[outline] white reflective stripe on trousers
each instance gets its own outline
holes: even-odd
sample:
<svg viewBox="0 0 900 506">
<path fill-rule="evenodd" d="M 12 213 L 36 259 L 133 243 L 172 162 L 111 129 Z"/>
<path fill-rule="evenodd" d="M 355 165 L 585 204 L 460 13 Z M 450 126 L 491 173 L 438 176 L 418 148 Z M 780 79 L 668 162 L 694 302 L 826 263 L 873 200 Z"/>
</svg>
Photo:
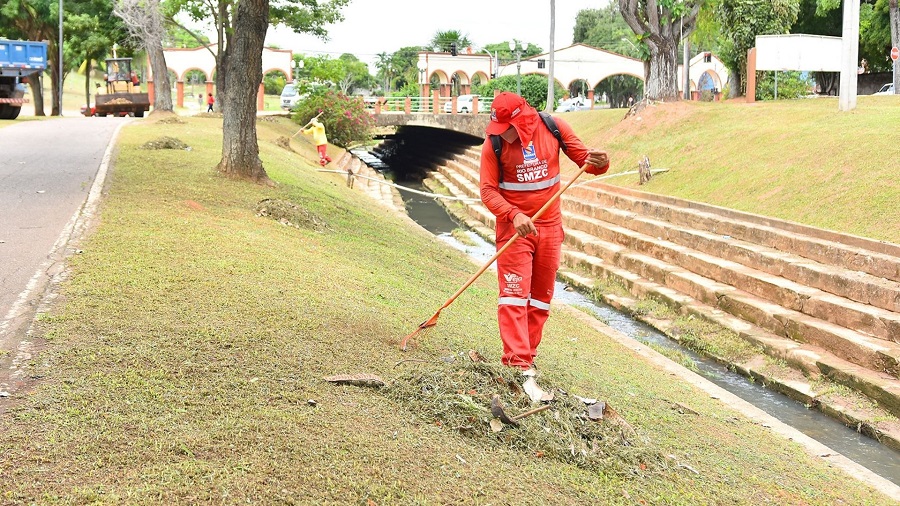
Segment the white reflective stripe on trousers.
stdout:
<svg viewBox="0 0 900 506">
<path fill-rule="evenodd" d="M 535 307 L 533 308 L 549 311 L 551 306 L 551 304 L 531 298 L 527 299 L 524 299 L 512 297 L 500 297 L 498 300 L 498 305 L 507 305 L 523 307 L 528 306 Z"/>
<path fill-rule="evenodd" d="M 548 303 L 531 298 L 527 300 L 529 301 L 529 305 L 535 308 L 544 310 L 549 311 L 551 307 L 549 303 Z"/>
</svg>

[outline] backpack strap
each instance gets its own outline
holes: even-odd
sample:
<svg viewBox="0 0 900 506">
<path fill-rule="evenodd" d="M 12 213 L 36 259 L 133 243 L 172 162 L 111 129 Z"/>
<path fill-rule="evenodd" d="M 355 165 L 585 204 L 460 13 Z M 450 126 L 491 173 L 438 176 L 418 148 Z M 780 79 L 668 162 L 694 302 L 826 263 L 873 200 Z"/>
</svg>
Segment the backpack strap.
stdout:
<svg viewBox="0 0 900 506">
<path fill-rule="evenodd" d="M 541 111 L 540 110 L 539 114 L 545 125 L 551 133 L 555 136 L 559 143 L 561 149 L 565 152 L 567 151 L 567 147 L 562 138 L 561 133 L 555 121 L 552 116 L 548 113 Z"/>
<path fill-rule="evenodd" d="M 546 127 L 557 139 L 560 147 L 566 153 L 567 147 L 562 138 L 561 133 L 553 117 L 548 113 L 541 111 L 540 110 L 539 115 Z M 489 135 L 489 136 L 499 167 L 501 163 L 502 141 L 499 135 Z M 498 181 L 502 183 L 502 166 L 501 168 Z"/>
<path fill-rule="evenodd" d="M 502 140 L 499 135 L 489 135 L 495 155 L 498 163 L 498 168 L 500 165 L 501 156 L 502 150 Z M 502 182 L 502 167 L 500 167 L 499 174 L 498 182 Z"/>
</svg>

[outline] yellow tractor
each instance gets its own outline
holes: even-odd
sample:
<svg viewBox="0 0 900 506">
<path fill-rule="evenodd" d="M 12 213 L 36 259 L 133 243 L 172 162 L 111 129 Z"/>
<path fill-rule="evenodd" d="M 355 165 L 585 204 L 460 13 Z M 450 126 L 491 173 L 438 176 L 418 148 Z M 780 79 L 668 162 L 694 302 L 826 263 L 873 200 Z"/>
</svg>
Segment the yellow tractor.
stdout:
<svg viewBox="0 0 900 506">
<path fill-rule="evenodd" d="M 98 85 L 93 108 L 85 111 L 85 115 L 92 116 L 106 116 L 111 114 L 116 116 L 131 115 L 138 117 L 143 117 L 145 112 L 150 110 L 149 94 L 140 92 L 140 81 L 132 67 L 132 58 L 111 58 L 106 60 L 105 86 Z"/>
</svg>

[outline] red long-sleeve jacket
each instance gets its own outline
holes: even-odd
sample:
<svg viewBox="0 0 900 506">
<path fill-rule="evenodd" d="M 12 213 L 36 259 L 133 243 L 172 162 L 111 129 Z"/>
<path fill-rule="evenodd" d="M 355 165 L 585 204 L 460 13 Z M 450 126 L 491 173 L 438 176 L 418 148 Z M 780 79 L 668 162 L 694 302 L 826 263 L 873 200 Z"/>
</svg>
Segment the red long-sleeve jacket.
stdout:
<svg viewBox="0 0 900 506">
<path fill-rule="evenodd" d="M 502 176 L 490 138 L 485 139 L 482 149 L 480 168 L 480 191 L 482 202 L 497 218 L 498 222 L 506 221 L 511 222 L 514 216 L 521 212 L 531 217 L 558 191 L 560 182 L 559 159 L 561 149 L 558 141 L 542 121 L 538 120 L 530 147 L 524 150 L 519 138 L 511 144 L 502 139 Z M 583 165 L 588 155 L 588 149 L 576 135 L 569 124 L 558 117 L 553 116 L 566 146 L 566 155 L 579 166 Z M 534 224 L 538 225 L 553 225 L 561 223 L 560 201 L 556 200 Z M 604 168 L 589 172 L 596 173 L 606 172 Z"/>
</svg>

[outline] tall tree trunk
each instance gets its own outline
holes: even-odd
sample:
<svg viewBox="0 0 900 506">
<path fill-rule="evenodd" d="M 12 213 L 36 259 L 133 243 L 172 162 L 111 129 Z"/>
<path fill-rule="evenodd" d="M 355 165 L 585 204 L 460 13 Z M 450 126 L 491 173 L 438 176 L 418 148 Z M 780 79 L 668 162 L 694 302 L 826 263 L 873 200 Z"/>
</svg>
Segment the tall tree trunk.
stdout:
<svg viewBox="0 0 900 506">
<path fill-rule="evenodd" d="M 678 101 L 677 70 L 677 45 L 674 40 L 664 39 L 655 40 L 651 39 L 648 43 L 650 51 L 650 67 L 647 82 L 647 97 L 654 100 L 667 101 Z"/>
<path fill-rule="evenodd" d="M 147 52 L 154 78 L 154 112 L 159 111 L 173 112 L 171 93 L 171 85 L 162 45 L 166 34 L 165 23 L 160 8 L 160 0 L 117 0 L 113 12 L 123 20 L 131 35 Z"/>
<path fill-rule="evenodd" d="M 256 95 L 262 79 L 262 52 L 268 24 L 269 0 L 241 0 L 237 5 L 234 23 L 234 33 L 229 42 L 225 60 L 219 62 L 225 78 L 225 86 L 228 91 L 224 96 L 226 100 L 218 102 L 223 106 L 223 142 L 222 159 L 216 168 L 230 177 L 248 179 L 258 182 L 270 183 L 260 159 L 256 127 Z"/>
<path fill-rule="evenodd" d="M 44 95 L 43 91 L 44 73 L 35 73 L 29 80 L 32 93 L 35 113 L 35 116 L 46 116 L 44 109 Z"/>
<path fill-rule="evenodd" d="M 154 78 L 154 96 L 153 111 L 165 111 L 172 112 L 173 108 L 171 88 L 171 84 L 162 46 L 161 39 L 159 43 L 147 48 L 147 51 Z"/>
</svg>

